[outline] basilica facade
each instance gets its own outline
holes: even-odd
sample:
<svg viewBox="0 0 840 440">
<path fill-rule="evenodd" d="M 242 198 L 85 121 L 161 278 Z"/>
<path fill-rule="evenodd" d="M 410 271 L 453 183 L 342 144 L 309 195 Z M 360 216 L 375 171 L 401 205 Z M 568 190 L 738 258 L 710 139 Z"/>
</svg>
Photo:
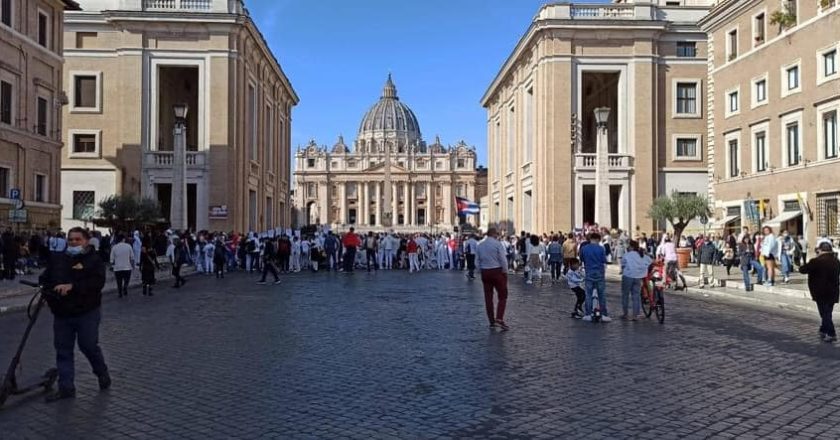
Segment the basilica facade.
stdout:
<svg viewBox="0 0 840 440">
<path fill-rule="evenodd" d="M 362 120 L 355 142 L 349 147 L 340 135 L 333 147 L 321 146 L 314 140 L 297 151 L 295 161 L 295 204 L 298 210 L 298 225 L 327 225 L 338 231 L 349 228 L 406 231 L 447 231 L 460 223 L 455 200 L 456 196 L 475 200 L 476 182 L 476 150 L 462 141 L 453 146 L 443 146 L 438 138 L 430 146 L 423 140 L 418 121 L 413 111 L 399 99 L 394 83 L 389 75 L 378 102 L 371 107 Z"/>
</svg>

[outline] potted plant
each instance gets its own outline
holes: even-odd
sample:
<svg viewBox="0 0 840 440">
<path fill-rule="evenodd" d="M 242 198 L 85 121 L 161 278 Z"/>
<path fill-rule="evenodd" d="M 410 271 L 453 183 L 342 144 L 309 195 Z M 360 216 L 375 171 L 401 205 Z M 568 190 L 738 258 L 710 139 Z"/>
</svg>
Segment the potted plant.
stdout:
<svg viewBox="0 0 840 440">
<path fill-rule="evenodd" d="M 709 200 L 702 195 L 679 193 L 675 189 L 670 196 L 661 196 L 654 200 L 648 211 L 648 217 L 657 221 L 666 221 L 670 223 L 674 231 L 674 242 L 678 247 L 684 230 L 692 220 L 698 217 L 710 215 Z M 681 269 L 687 267 L 692 249 L 677 247 L 678 263 Z"/>
<path fill-rule="evenodd" d="M 789 10 L 781 10 L 781 9 L 773 12 L 770 17 L 770 23 L 772 24 L 779 25 L 781 31 L 788 28 L 795 26 L 797 23 L 797 15 Z"/>
</svg>

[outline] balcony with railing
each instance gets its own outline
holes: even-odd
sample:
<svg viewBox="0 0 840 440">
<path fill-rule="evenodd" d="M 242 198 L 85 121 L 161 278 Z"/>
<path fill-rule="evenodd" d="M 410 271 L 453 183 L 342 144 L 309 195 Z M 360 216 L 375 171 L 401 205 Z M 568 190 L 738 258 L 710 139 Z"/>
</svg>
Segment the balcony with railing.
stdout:
<svg viewBox="0 0 840 440">
<path fill-rule="evenodd" d="M 610 171 L 632 171 L 634 164 L 632 155 L 619 153 L 620 154 L 609 154 L 607 160 L 608 161 L 607 166 Z M 593 172 L 596 170 L 597 160 L 597 155 L 593 153 L 583 153 L 575 155 L 575 172 Z"/>
<path fill-rule="evenodd" d="M 145 159 L 144 164 L 147 169 L 164 169 L 173 167 L 174 163 L 174 153 L 171 151 L 152 151 L 145 153 Z M 200 169 L 206 167 L 206 156 L 204 152 L 187 151 L 186 154 L 186 165 L 188 169 L 191 168 Z"/>
<path fill-rule="evenodd" d="M 652 3 L 596 4 L 583 3 L 579 4 L 567 3 L 557 3 L 544 6 L 541 10 L 538 17 L 539 20 L 662 20 L 680 22 L 699 20 L 708 11 L 709 7 L 705 2 L 698 0 L 687 0 L 679 6 L 660 6 Z"/>
</svg>

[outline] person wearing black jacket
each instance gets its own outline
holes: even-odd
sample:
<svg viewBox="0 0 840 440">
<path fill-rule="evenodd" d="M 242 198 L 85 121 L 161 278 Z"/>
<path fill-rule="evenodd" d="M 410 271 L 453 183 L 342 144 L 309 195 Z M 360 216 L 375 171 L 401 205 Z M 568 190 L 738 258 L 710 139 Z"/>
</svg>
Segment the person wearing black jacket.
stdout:
<svg viewBox="0 0 840 440">
<path fill-rule="evenodd" d="M 706 240 L 700 250 L 699 260 L 700 264 L 700 277 L 701 287 L 704 288 L 708 284 L 714 286 L 716 282 L 714 274 L 714 262 L 717 251 L 717 249 L 711 240 Z"/>
<path fill-rule="evenodd" d="M 87 357 L 98 379 L 100 390 L 106 390 L 111 386 L 111 380 L 103 354 L 98 342 L 101 317 L 101 297 L 106 278 L 106 268 L 101 258 L 88 243 L 90 237 L 89 232 L 81 228 L 73 228 L 68 233 L 68 245 L 65 252 L 56 252 L 51 255 L 47 267 L 38 279 L 43 289 L 54 294 L 47 297 L 48 304 L 54 316 L 54 345 L 56 349 L 56 361 L 58 372 L 58 390 L 47 397 L 47 402 L 75 397 L 74 374 L 74 350 L 77 342 L 82 353 Z"/>
<path fill-rule="evenodd" d="M 3 269 L 3 278 L 11 280 L 15 280 L 16 268 L 17 262 L 20 256 L 20 244 L 17 237 L 13 233 L 10 228 L 6 230 L 0 237 L 2 241 Z"/>
<path fill-rule="evenodd" d="M 263 266 L 261 279 L 259 280 L 258 284 L 265 284 L 268 273 L 271 272 L 274 278 L 274 284 L 280 284 L 280 279 L 277 270 L 274 264 L 274 260 L 276 259 L 276 247 L 273 239 L 270 238 L 265 240 L 263 251 Z"/>
<path fill-rule="evenodd" d="M 800 273 L 808 275 L 808 285 L 812 300 L 816 302 L 821 319 L 820 334 L 822 340 L 831 343 L 837 340 L 836 332 L 832 319 L 833 308 L 840 298 L 840 263 L 833 251 L 832 246 L 829 242 L 822 242 L 817 248 L 817 257 L 800 267 Z"/>
</svg>

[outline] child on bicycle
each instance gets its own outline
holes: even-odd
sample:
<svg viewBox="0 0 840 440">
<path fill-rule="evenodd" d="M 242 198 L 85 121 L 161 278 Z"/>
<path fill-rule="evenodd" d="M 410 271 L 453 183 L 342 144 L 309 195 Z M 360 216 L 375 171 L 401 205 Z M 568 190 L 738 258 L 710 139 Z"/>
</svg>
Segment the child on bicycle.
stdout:
<svg viewBox="0 0 840 440">
<path fill-rule="evenodd" d="M 585 292 L 581 285 L 584 279 L 583 270 L 580 266 L 580 263 L 577 259 L 569 260 L 570 264 L 566 276 L 569 287 L 576 296 L 576 302 L 571 317 L 578 319 L 582 319 L 584 316 L 583 306 L 585 298 Z"/>
</svg>

